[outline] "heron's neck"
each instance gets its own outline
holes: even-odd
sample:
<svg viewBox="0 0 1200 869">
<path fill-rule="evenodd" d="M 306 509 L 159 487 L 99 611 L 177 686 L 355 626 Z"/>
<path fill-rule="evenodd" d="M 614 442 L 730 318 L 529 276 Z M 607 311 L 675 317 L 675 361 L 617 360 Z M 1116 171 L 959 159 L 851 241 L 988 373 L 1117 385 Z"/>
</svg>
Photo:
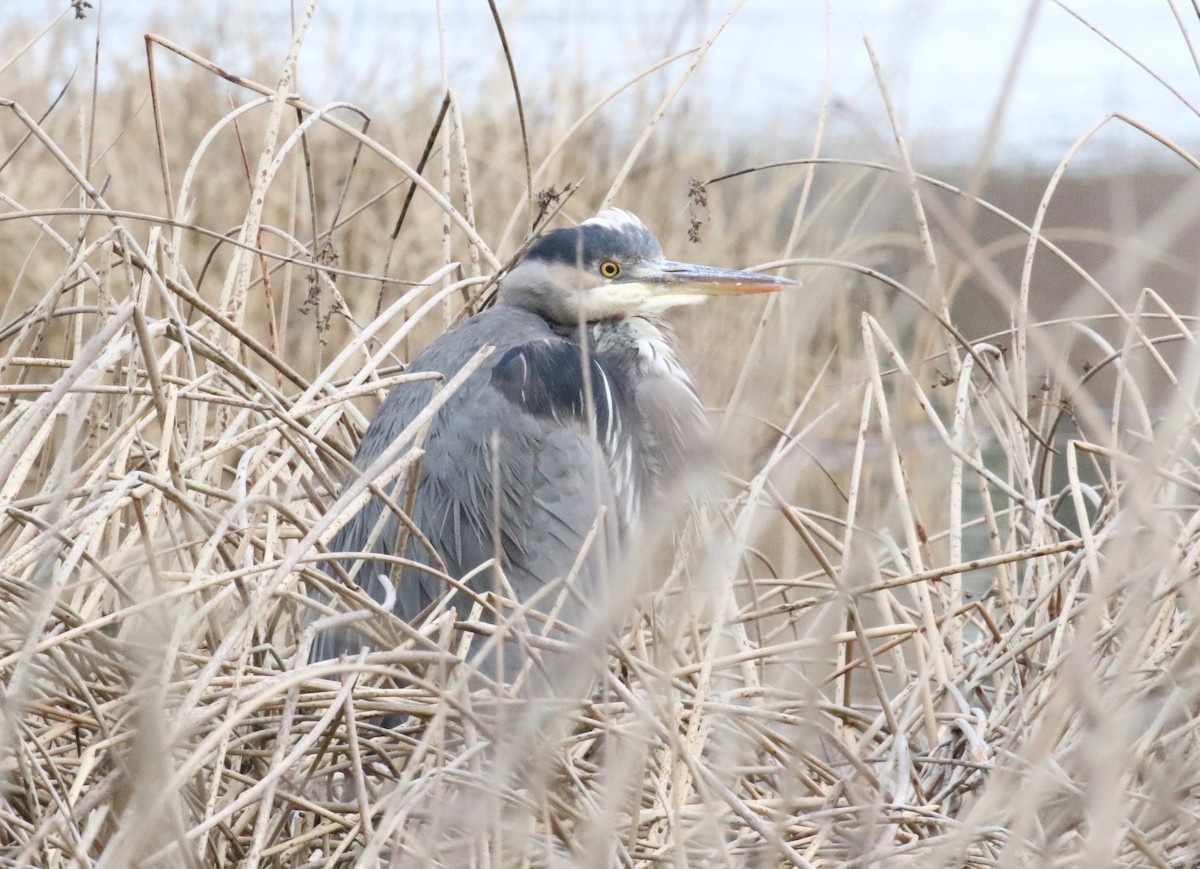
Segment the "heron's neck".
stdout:
<svg viewBox="0 0 1200 869">
<path fill-rule="evenodd" d="M 673 331 L 665 321 L 653 315 L 638 315 L 620 319 L 599 321 L 587 325 L 589 344 L 603 362 L 624 369 L 635 381 L 647 377 L 670 377 L 691 385 L 691 379 L 679 355 Z"/>
</svg>

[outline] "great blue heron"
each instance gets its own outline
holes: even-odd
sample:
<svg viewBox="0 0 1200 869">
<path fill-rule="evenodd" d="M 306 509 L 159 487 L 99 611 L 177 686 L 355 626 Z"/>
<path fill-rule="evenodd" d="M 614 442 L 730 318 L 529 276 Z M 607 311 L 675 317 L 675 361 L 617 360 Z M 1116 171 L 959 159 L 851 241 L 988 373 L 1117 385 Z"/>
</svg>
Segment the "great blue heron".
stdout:
<svg viewBox="0 0 1200 869">
<path fill-rule="evenodd" d="M 438 372 L 449 379 L 487 344 L 496 349 L 437 413 L 427 431 L 411 519 L 443 558 L 448 574 L 459 579 L 495 555 L 515 598 L 570 625 L 578 623 L 585 599 L 596 594 L 601 576 L 619 563 L 617 553 L 658 508 L 698 444 L 709 441 L 703 408 L 661 313 L 674 306 L 699 302 L 709 295 L 776 291 L 795 282 L 771 276 L 667 261 L 657 238 L 630 212 L 611 208 L 576 226 L 542 235 L 500 282 L 496 305 L 443 334 L 410 365 L 409 372 Z M 391 553 L 407 538 L 406 557 L 425 566 L 432 563 L 427 551 L 380 499 L 373 499 L 331 539 L 330 551 Z M 360 470 L 369 466 L 430 401 L 435 385 L 425 380 L 394 387 L 366 430 L 354 461 Z M 407 566 L 393 587 L 395 615 L 409 622 L 449 590 L 436 574 Z M 363 640 L 349 628 L 319 634 L 310 659 L 321 660 L 358 649 Z M 357 582 L 379 602 L 389 598 L 388 564 L 367 562 L 357 570 Z M 490 591 L 494 577 L 487 570 L 475 578 L 476 592 Z M 403 505 L 406 488 L 401 479 L 395 499 Z M 498 624 L 505 615 L 493 613 L 488 620 Z"/>
</svg>

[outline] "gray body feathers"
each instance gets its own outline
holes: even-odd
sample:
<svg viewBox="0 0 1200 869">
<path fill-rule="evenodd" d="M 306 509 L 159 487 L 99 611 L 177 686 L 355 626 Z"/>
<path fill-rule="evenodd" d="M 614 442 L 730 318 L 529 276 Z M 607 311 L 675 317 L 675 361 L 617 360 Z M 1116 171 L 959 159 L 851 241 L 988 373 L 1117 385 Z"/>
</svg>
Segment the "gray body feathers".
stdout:
<svg viewBox="0 0 1200 869">
<path fill-rule="evenodd" d="M 561 619 L 577 626 L 586 620 L 584 600 L 595 600 L 605 576 L 615 567 L 620 540 L 629 536 L 704 438 L 706 425 L 700 403 L 660 324 L 638 317 L 587 324 L 588 353 L 578 344 L 578 328 L 554 326 L 532 311 L 500 304 L 442 335 L 409 367 L 412 372 L 438 371 L 448 379 L 485 344 L 495 351 L 438 412 L 428 429 L 412 518 L 443 558 L 450 575 L 458 579 L 497 554 L 517 599 L 524 601 L 578 567 Z M 395 386 L 366 431 L 355 458 L 357 468 L 366 468 L 430 401 L 435 385 L 422 382 Z M 400 572 L 393 611 L 409 622 L 447 591 L 437 577 L 412 568 Z M 363 551 L 385 506 L 374 498 L 329 542 L 331 552 Z M 357 650 L 365 642 L 351 627 L 319 634 L 310 659 L 321 660 Z M 389 565 L 367 561 L 360 567 L 356 581 L 378 601 L 385 600 L 385 588 L 376 577 Z M 371 550 L 393 553 L 401 526 L 391 515 Z M 410 538 L 405 556 L 429 565 L 427 552 Z M 479 593 L 492 588 L 492 572 L 484 570 L 471 585 Z M 544 612 L 553 608 L 559 593 L 552 591 L 535 608 Z M 581 547 L 594 532 L 594 542 L 580 562 Z M 395 491 L 395 500 L 403 506 L 404 491 Z M 590 382 L 591 403 L 584 400 Z"/>
</svg>

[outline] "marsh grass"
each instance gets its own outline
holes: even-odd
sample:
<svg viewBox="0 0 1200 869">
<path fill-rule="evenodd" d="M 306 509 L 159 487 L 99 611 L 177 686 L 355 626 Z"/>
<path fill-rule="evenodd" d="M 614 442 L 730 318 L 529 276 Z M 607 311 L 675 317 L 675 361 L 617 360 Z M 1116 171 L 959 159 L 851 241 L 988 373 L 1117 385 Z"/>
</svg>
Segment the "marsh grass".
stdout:
<svg viewBox="0 0 1200 869">
<path fill-rule="evenodd" d="M 1152 203 L 1114 182 L 1132 212 L 1104 227 L 1071 169 L 1090 137 L 1036 179 L 991 174 L 986 160 L 958 186 L 917 171 L 896 118 L 887 112 L 894 141 L 870 162 L 837 155 L 821 138 L 778 166 L 729 165 L 702 148 L 697 117 L 661 117 L 654 102 L 621 94 L 615 104 L 574 81 L 552 114 L 527 106 L 528 162 L 510 90 L 468 107 L 443 94 L 367 112 L 307 105 L 287 72 L 302 44 L 304 15 L 284 71 L 266 87 L 213 68 L 199 53 L 153 41 L 153 99 L 143 78 L 124 77 L 95 90 L 74 83 L 61 98 L 21 60 L 3 68 L 15 90 L 0 104 L 0 843 L 7 866 L 676 865 L 1191 866 L 1199 858 L 1196 625 L 1200 475 L 1195 315 L 1196 158 L 1142 128 L 1182 169 Z M 422 625 L 404 625 L 317 565 L 334 528 L 355 508 L 354 493 L 338 494 L 357 436 L 418 348 L 477 308 L 494 274 L 524 240 L 552 220 L 582 219 L 602 202 L 639 212 L 673 255 L 739 266 L 766 262 L 806 282 L 802 292 L 681 313 L 680 336 L 726 444 L 721 496 L 655 575 L 636 578 L 641 591 L 608 642 L 610 663 L 591 698 L 524 716 L 521 695 L 469 678 L 469 628 L 481 612 L 435 611 Z M 357 618 L 380 650 L 337 662 L 306 664 L 315 619 Z M 684 87 L 703 46 L 659 70 L 630 72 L 633 94 L 644 76 Z M 622 99 L 646 122 L 631 138 L 614 133 L 604 114 Z M 413 473 L 420 433 L 398 453 L 389 478 Z M 320 609 L 308 596 L 314 586 L 335 592 L 337 605 Z"/>
</svg>

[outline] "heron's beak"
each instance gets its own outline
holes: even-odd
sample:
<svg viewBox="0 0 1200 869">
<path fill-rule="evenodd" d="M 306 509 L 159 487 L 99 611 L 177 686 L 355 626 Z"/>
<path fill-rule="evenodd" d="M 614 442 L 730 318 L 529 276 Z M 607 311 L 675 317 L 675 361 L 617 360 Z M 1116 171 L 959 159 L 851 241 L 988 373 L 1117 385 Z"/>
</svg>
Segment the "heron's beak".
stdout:
<svg viewBox="0 0 1200 869">
<path fill-rule="evenodd" d="M 655 296 L 727 295 L 775 292 L 791 286 L 799 286 L 796 281 L 765 274 L 669 261 L 644 265 L 632 278 L 650 287 Z"/>
</svg>

